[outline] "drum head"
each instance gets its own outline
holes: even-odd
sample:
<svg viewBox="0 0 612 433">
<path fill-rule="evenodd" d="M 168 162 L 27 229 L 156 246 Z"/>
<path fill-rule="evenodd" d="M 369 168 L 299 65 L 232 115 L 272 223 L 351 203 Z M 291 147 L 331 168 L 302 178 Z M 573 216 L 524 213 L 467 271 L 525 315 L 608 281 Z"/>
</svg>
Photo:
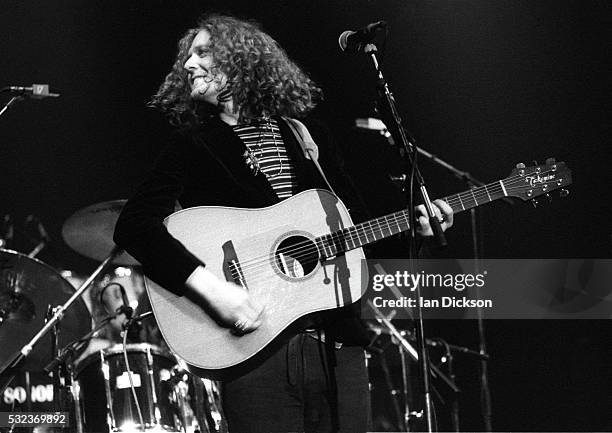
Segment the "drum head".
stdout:
<svg viewBox="0 0 612 433">
<path fill-rule="evenodd" d="M 102 357 L 107 358 L 114 355 L 119 355 L 123 353 L 123 344 L 117 344 L 91 354 L 77 364 L 75 371 L 77 376 L 86 368 L 93 363 L 99 363 Z M 148 350 L 152 355 L 156 355 L 170 360 L 174 363 L 176 363 L 176 359 L 170 352 L 152 344 L 144 343 L 139 343 L 137 344 L 127 344 L 126 348 L 128 355 L 134 353 L 142 353 L 146 354 Z"/>
</svg>

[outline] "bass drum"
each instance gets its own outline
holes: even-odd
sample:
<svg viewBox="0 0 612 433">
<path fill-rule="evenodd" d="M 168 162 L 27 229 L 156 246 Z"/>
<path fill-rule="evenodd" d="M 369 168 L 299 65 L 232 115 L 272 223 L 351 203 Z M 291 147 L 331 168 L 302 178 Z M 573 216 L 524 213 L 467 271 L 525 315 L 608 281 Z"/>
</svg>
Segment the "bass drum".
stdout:
<svg viewBox="0 0 612 433">
<path fill-rule="evenodd" d="M 78 431 L 89 432 L 131 432 L 142 431 L 140 420 L 130 385 L 130 378 L 126 367 L 122 345 L 117 345 L 90 355 L 77 366 L 73 388 L 73 392 L 80 420 L 77 427 Z M 132 373 L 132 380 L 146 431 L 158 431 L 179 432 L 183 431 L 180 410 L 175 404 L 171 403 L 171 373 L 176 364 L 174 357 L 169 353 L 155 346 L 143 343 L 127 345 L 127 355 Z"/>
</svg>

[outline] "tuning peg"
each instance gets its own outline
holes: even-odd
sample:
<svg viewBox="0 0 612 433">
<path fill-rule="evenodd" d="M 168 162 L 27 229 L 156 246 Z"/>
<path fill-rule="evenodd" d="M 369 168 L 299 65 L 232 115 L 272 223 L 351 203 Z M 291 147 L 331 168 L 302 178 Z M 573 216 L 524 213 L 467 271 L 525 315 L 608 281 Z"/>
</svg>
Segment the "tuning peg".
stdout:
<svg viewBox="0 0 612 433">
<path fill-rule="evenodd" d="M 517 162 L 516 167 L 518 171 L 519 176 L 524 176 L 525 170 L 525 164 L 523 163 L 518 163 Z"/>
<path fill-rule="evenodd" d="M 541 171 L 541 167 L 538 166 L 538 162 L 537 160 L 533 160 L 533 162 L 532 160 L 533 166 L 537 167 L 535 169 L 535 173 L 540 173 Z"/>
<path fill-rule="evenodd" d="M 550 158 L 546 159 L 546 165 L 549 166 L 552 171 L 556 171 L 557 168 L 556 163 L 556 159 L 554 158 Z"/>
<path fill-rule="evenodd" d="M 539 203 L 537 199 L 532 199 L 531 202 L 534 208 L 538 208 L 537 207 Z"/>
<path fill-rule="evenodd" d="M 548 193 L 546 194 L 545 195 L 545 196 L 550 204 L 552 201 L 552 196 Z"/>
<path fill-rule="evenodd" d="M 566 189 L 561 189 L 560 192 L 560 197 L 567 197 L 569 195 L 570 191 Z"/>
</svg>

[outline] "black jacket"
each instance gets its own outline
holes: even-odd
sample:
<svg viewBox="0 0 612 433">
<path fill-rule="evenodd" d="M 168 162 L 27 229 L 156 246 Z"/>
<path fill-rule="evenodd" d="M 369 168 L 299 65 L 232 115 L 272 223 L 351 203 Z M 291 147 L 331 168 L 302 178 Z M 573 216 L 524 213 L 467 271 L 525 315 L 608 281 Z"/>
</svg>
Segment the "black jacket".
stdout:
<svg viewBox="0 0 612 433">
<path fill-rule="evenodd" d="M 246 147 L 230 126 L 216 118 L 212 118 L 205 127 L 181 133 L 176 140 L 164 149 L 151 173 L 125 206 L 116 225 L 114 238 L 115 242 L 138 260 L 147 276 L 169 290 L 179 295 L 183 294 L 186 279 L 201 262 L 178 241 L 168 233 L 162 220 L 174 211 L 176 202 L 183 208 L 198 206 L 225 206 L 249 208 L 261 208 L 280 201 L 262 172 L 255 176 L 243 161 Z M 363 213 L 350 182 L 337 162 L 335 146 L 327 130 L 317 123 L 305 122 L 319 148 L 319 161 L 332 186 L 350 210 L 354 220 L 363 219 Z M 294 165 L 298 186 L 297 192 L 312 188 L 328 189 L 313 162 L 307 159 L 286 122 L 279 118 L 278 123 L 288 154 Z"/>
</svg>

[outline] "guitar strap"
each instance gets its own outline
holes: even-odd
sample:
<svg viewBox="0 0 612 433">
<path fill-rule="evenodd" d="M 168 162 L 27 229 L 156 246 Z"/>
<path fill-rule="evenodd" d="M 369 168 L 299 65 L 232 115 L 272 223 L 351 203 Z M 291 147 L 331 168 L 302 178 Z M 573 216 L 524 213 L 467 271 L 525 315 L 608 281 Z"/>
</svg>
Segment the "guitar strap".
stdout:
<svg viewBox="0 0 612 433">
<path fill-rule="evenodd" d="M 318 162 L 318 155 L 319 157 L 318 147 L 305 125 L 300 120 L 284 117 L 283 118 L 290 127 L 296 139 L 300 145 L 307 159 L 311 159 L 321 175 L 325 183 L 331 192 L 336 194 Z"/>
</svg>

